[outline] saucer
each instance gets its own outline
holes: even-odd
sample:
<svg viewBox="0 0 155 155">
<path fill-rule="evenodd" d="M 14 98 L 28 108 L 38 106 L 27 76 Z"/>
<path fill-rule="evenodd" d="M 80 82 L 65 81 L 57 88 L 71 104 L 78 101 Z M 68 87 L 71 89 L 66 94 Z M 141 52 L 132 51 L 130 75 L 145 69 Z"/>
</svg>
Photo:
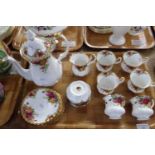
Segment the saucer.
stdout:
<svg viewBox="0 0 155 155">
<path fill-rule="evenodd" d="M 73 65 L 72 67 L 72 71 L 74 75 L 79 77 L 83 77 L 89 74 L 90 70 L 91 69 L 87 66 L 83 71 L 80 71 L 77 69 L 78 68 Z"/>
<path fill-rule="evenodd" d="M 103 69 L 99 63 L 97 61 L 96 66 L 97 70 L 104 73 L 111 71 L 113 66 L 109 66 L 109 68 L 107 65 L 107 69 Z"/>
<path fill-rule="evenodd" d="M 144 89 L 138 88 L 139 89 L 135 89 L 135 88 L 131 82 L 130 79 L 127 83 L 128 89 L 134 93 L 135 93 L 135 94 L 144 92 Z"/>
<path fill-rule="evenodd" d="M 62 102 L 61 96 L 55 91 L 51 89 L 47 88 L 42 88 L 33 90 L 31 92 L 30 91 L 23 101 L 21 107 L 21 113 L 24 120 L 29 123 L 35 125 L 39 125 L 44 124 L 48 122 L 54 121 L 64 110 L 64 106 Z"/>
<path fill-rule="evenodd" d="M 109 95 L 113 93 L 114 91 L 115 90 L 107 91 L 108 90 L 103 90 L 103 89 L 98 86 L 100 85 L 97 85 L 97 89 L 100 94 L 105 95 Z"/>
<path fill-rule="evenodd" d="M 131 73 L 135 68 L 132 69 L 129 67 L 122 61 L 121 66 L 122 70 L 128 73 Z"/>
</svg>

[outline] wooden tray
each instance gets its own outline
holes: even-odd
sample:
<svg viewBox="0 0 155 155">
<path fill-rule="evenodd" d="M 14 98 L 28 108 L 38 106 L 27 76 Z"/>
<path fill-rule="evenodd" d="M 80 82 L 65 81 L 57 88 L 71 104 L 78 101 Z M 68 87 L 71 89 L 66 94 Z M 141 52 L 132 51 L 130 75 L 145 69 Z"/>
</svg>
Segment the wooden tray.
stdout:
<svg viewBox="0 0 155 155">
<path fill-rule="evenodd" d="M 83 27 L 81 26 L 70 26 L 65 30 L 64 30 L 63 34 L 65 35 L 68 40 L 75 43 L 75 46 L 70 48 L 70 51 L 74 51 L 77 50 L 82 47 L 83 43 Z M 16 35 L 13 40 L 12 45 L 14 49 L 19 50 L 22 44 L 25 40 L 25 38 L 23 34 L 23 27 L 19 27 L 18 29 L 18 33 L 17 31 Z M 61 40 L 57 47 L 57 50 L 62 51 L 65 49 L 61 46 L 62 43 Z"/>
<path fill-rule="evenodd" d="M 11 44 L 17 32 L 18 28 L 19 27 L 13 26 L 12 25 L 9 36 L 3 40 L 7 46 Z"/>
<path fill-rule="evenodd" d="M 75 43 L 75 46 L 70 48 L 70 51 L 75 51 L 81 48 L 83 44 L 83 27 L 81 26 L 70 26 L 65 30 L 64 30 L 63 34 L 65 35 L 69 42 L 70 41 Z M 64 49 L 61 45 L 61 43 L 60 43 L 57 48 L 58 50 L 63 51 Z"/>
<path fill-rule="evenodd" d="M 138 121 L 133 117 L 131 115 L 131 104 L 127 102 L 126 108 L 125 106 L 127 112 L 123 117 L 123 118 L 124 119 L 115 121 L 108 119 L 108 118 L 104 113 L 104 103 L 102 99 L 102 95 L 98 93 L 96 86 L 96 78 L 99 72 L 98 72 L 94 63 L 92 66 L 90 75 L 82 78 L 75 77 L 72 73 L 71 70 L 71 65 L 67 58 L 63 63 L 64 70 L 63 74 L 63 78 L 59 81 L 59 83 L 54 86 L 53 89 L 59 92 L 62 96 L 63 100 L 65 104 L 65 111 L 58 123 L 54 125 L 49 124 L 42 126 L 34 126 L 27 123 L 22 119 L 21 115 L 16 112 L 16 115 L 8 125 L 3 127 L 4 128 L 136 128 L 136 124 L 139 123 L 147 123 L 149 124 L 151 128 L 155 128 L 155 115 L 148 121 Z M 66 97 L 65 93 L 66 89 L 70 82 L 74 81 L 75 80 L 83 80 L 90 84 L 92 91 L 92 95 L 90 103 L 86 107 L 80 108 L 78 109 L 71 106 L 67 100 Z M 127 101 L 128 100 L 135 95 L 127 89 L 127 84 L 125 83 L 121 85 L 116 89 L 115 93 L 120 93 L 126 96 Z M 20 98 L 19 103 L 19 109 L 23 99 L 29 91 L 33 90 L 34 89 L 38 87 L 31 82 L 27 81 L 26 82 L 23 87 L 23 97 Z M 125 76 L 127 81 L 129 75 L 121 70 L 120 63 L 119 65 L 115 65 L 114 70 L 118 75 L 119 76 Z M 147 88 L 143 94 L 152 96 L 153 98 L 155 97 L 155 93 L 153 88 Z M 121 56 L 123 54 L 117 53 L 116 52 L 117 56 Z M 144 68 L 144 66 L 141 67 Z"/>
<path fill-rule="evenodd" d="M 7 74 L 9 75 L 0 75 L 0 82 L 4 85 L 5 91 L 5 97 L 4 101 L 0 104 L 0 126 L 1 126 L 8 122 L 8 121 L 12 115 L 14 111 L 15 106 L 17 102 L 17 99 L 20 93 L 22 86 L 23 78 L 18 75 L 11 75 Z M 19 54 L 17 53 L 15 53 L 11 52 L 13 57 L 17 59 L 16 60 L 20 61 L 21 58 Z M 26 63 L 25 61 L 21 61 L 22 66 L 26 67 Z"/>
<path fill-rule="evenodd" d="M 153 35 L 153 34 L 150 27 L 145 30 L 144 33 L 142 33 L 137 36 L 131 36 L 130 34 L 126 34 L 126 42 L 125 44 L 121 46 L 117 46 L 111 45 L 109 41 L 109 36 L 113 33 L 105 34 L 98 34 L 92 31 L 87 27 L 85 27 L 84 30 L 84 41 L 86 45 L 92 48 L 101 49 L 105 49 L 109 48 L 114 49 L 147 49 L 151 48 L 155 46 L 155 41 Z M 139 43 L 139 40 L 144 40 L 142 39 L 146 40 L 146 43 L 142 45 L 139 46 L 135 45 L 132 44 L 133 40 L 137 45 L 137 40 Z"/>
</svg>

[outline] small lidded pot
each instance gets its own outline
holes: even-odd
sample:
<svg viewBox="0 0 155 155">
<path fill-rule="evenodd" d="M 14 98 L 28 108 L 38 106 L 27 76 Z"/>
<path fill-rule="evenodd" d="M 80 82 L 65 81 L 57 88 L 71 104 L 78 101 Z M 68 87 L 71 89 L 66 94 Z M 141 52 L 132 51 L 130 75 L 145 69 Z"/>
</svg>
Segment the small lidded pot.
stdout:
<svg viewBox="0 0 155 155">
<path fill-rule="evenodd" d="M 115 94 L 111 95 L 108 95 L 103 98 L 103 99 L 105 103 L 105 108 L 104 112 L 108 117 L 109 115 L 109 119 L 115 119 L 113 120 L 121 119 L 122 117 L 125 113 L 125 107 L 124 109 L 125 104 L 125 100 L 124 96 L 123 96 L 119 94 Z"/>
<path fill-rule="evenodd" d="M 151 78 L 148 72 L 138 68 L 134 70 L 133 70 L 130 75 L 130 80 L 128 82 L 128 89 L 134 93 L 142 93 L 145 89 L 149 87 L 153 87 L 155 86 L 154 82 L 152 82 Z"/>
<path fill-rule="evenodd" d="M 96 61 L 96 57 L 95 54 L 87 53 L 89 54 L 85 53 L 75 53 L 77 54 L 72 54 L 70 58 L 70 62 L 72 63 L 72 70 L 74 75 L 81 77 L 88 75 L 90 71 L 90 65 Z"/>
<path fill-rule="evenodd" d="M 136 117 L 138 121 L 139 120 L 140 121 L 149 120 L 149 119 L 154 113 L 153 106 L 154 108 L 154 100 L 149 96 L 136 96 L 132 98 L 131 97 L 130 101 L 132 105 L 132 116 Z"/>
<path fill-rule="evenodd" d="M 79 107 L 87 105 L 89 100 L 90 100 L 91 94 L 91 89 L 90 87 L 86 82 L 82 81 L 78 80 L 80 81 L 75 81 L 70 84 L 67 88 L 66 93 L 66 95 L 72 106 L 77 107 Z"/>
<path fill-rule="evenodd" d="M 107 50 L 104 50 L 100 51 L 97 55 L 97 61 L 96 66 L 98 70 L 99 71 L 104 73 L 108 72 L 112 70 L 114 64 L 119 64 L 121 62 L 122 58 L 120 57 L 116 58 L 115 54 L 112 52 Z"/>
<path fill-rule="evenodd" d="M 126 52 L 123 54 L 123 60 L 121 64 L 121 65 L 122 68 L 125 72 L 130 73 L 135 69 L 139 67 L 147 61 L 148 60 L 147 56 L 146 58 L 142 58 L 142 57 L 137 51 L 131 50 Z"/>
</svg>

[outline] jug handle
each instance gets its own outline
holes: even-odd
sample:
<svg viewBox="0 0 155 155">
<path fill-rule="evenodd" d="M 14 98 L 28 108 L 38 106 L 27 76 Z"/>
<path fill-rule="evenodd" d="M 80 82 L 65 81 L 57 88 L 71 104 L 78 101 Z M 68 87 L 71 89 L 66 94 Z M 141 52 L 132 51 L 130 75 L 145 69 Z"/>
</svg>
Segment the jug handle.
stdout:
<svg viewBox="0 0 155 155">
<path fill-rule="evenodd" d="M 153 108 L 155 104 L 153 98 L 152 101 L 151 108 Z"/>
<path fill-rule="evenodd" d="M 68 55 L 69 51 L 69 46 L 68 44 L 65 48 L 65 51 L 59 55 L 58 60 L 60 63 L 62 60 L 63 59 Z M 68 41 L 66 37 L 62 34 L 61 33 L 60 38 L 61 38 L 65 41 L 67 42 Z"/>
</svg>

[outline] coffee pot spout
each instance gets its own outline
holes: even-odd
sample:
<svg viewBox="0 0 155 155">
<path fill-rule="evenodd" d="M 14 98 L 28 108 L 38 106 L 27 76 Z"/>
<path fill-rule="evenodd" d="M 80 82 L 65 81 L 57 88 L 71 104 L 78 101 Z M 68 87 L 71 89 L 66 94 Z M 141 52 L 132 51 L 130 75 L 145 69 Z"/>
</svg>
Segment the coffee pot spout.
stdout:
<svg viewBox="0 0 155 155">
<path fill-rule="evenodd" d="M 8 56 L 8 58 L 7 58 L 13 66 L 20 76 L 21 76 L 25 79 L 31 81 L 32 79 L 31 74 L 29 69 L 24 69 L 19 63 L 19 62 L 12 57 Z"/>
</svg>

